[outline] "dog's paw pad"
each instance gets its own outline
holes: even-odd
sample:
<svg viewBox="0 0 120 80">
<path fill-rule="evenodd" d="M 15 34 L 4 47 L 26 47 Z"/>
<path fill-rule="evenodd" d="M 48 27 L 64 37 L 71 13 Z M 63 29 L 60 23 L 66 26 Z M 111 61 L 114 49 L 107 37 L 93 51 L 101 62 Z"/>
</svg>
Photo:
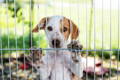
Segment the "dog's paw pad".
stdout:
<svg viewBox="0 0 120 80">
<path fill-rule="evenodd" d="M 43 55 L 42 50 L 41 48 L 36 48 L 32 47 L 31 49 L 30 47 L 30 55 L 28 55 L 32 58 L 33 62 L 37 60 L 40 60 L 41 59 Z"/>
<path fill-rule="evenodd" d="M 75 52 L 75 50 L 82 50 L 83 46 L 78 42 L 80 41 L 74 41 L 76 40 L 72 41 L 67 45 L 68 49 L 72 49 L 71 50 L 73 49 L 73 51 L 71 52 Z"/>
</svg>

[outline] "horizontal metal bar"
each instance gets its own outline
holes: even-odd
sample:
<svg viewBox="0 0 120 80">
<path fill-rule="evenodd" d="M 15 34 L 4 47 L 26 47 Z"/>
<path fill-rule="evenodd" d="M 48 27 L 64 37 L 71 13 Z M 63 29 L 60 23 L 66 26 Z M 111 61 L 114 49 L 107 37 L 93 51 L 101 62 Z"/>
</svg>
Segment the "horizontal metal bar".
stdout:
<svg viewBox="0 0 120 80">
<path fill-rule="evenodd" d="M 83 51 L 120 51 L 120 49 L 102 49 L 90 50 L 81 50 L 73 49 L 61 48 L 43 48 L 31 49 L 15 49 L 11 48 L 13 49 L 0 49 L 0 51 L 5 51 L 10 50 L 8 51 L 13 51 L 20 50 L 18 51 L 25 50 L 65 50 L 78 51 L 82 52 Z"/>
</svg>

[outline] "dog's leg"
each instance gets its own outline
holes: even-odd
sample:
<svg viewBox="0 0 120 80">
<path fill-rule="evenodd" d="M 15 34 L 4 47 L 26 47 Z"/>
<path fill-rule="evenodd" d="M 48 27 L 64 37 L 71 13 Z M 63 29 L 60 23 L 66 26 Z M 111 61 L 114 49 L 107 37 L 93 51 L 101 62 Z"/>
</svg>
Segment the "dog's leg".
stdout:
<svg viewBox="0 0 120 80">
<path fill-rule="evenodd" d="M 72 58 L 74 62 L 79 62 L 79 59 L 78 61 L 77 56 L 81 55 L 79 53 L 80 51 L 78 50 L 82 50 L 83 46 L 78 42 L 80 41 L 74 41 L 76 40 L 72 41 L 67 45 L 67 46 L 69 50 L 72 54 Z"/>
<path fill-rule="evenodd" d="M 69 50 L 70 51 L 72 56 L 72 60 L 76 63 L 79 63 L 79 61 L 77 57 L 81 55 L 80 53 L 79 55 L 80 51 L 78 50 L 82 50 L 83 46 L 78 42 L 80 41 L 74 41 L 76 40 L 72 41 L 67 45 L 67 46 Z"/>
<path fill-rule="evenodd" d="M 41 59 L 46 58 L 43 54 L 43 52 L 41 48 L 31 48 L 30 51 L 31 54 L 29 56 L 29 58 L 28 58 L 31 63 L 31 64 L 37 71 L 38 72 L 40 73 L 40 80 L 51 80 L 49 78 L 50 74 L 51 66 L 47 65 L 49 64 L 44 64 L 43 60 Z"/>
<path fill-rule="evenodd" d="M 81 52 L 78 50 L 82 50 L 83 46 L 77 41 L 71 41 L 70 45 L 69 43 L 68 45 L 69 46 L 67 46 L 71 53 L 71 59 L 72 57 L 71 62 L 72 66 L 71 67 L 71 72 L 73 73 L 72 78 L 72 80 L 83 80 L 81 78 L 83 74 L 84 64 L 82 60 L 81 54 L 78 54 Z"/>
<path fill-rule="evenodd" d="M 30 65 L 37 69 L 42 63 L 43 63 L 41 59 L 42 59 L 43 55 L 42 49 L 40 48 L 30 48 L 30 54 L 27 56 L 26 57 L 29 62 Z"/>
</svg>

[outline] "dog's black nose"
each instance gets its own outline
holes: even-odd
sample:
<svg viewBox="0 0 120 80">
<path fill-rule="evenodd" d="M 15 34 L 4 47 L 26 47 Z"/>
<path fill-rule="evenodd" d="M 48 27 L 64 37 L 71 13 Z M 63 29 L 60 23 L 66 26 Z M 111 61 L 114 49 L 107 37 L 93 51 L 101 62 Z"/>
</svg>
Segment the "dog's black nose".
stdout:
<svg viewBox="0 0 120 80">
<path fill-rule="evenodd" d="M 51 41 L 53 42 L 52 43 L 53 47 L 59 48 L 60 46 L 60 40 L 56 39 L 55 39 Z"/>
</svg>

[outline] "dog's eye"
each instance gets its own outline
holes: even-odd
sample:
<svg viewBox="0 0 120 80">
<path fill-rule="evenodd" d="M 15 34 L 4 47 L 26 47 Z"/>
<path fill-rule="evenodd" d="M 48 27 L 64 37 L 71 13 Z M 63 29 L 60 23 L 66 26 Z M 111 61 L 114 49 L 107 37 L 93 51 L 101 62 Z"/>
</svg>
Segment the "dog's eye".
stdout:
<svg viewBox="0 0 120 80">
<path fill-rule="evenodd" d="M 67 28 L 65 26 L 63 29 L 63 32 L 66 32 L 67 30 Z"/>
<path fill-rule="evenodd" d="M 46 28 L 50 31 L 52 31 L 52 27 L 50 26 L 49 26 Z"/>
</svg>

